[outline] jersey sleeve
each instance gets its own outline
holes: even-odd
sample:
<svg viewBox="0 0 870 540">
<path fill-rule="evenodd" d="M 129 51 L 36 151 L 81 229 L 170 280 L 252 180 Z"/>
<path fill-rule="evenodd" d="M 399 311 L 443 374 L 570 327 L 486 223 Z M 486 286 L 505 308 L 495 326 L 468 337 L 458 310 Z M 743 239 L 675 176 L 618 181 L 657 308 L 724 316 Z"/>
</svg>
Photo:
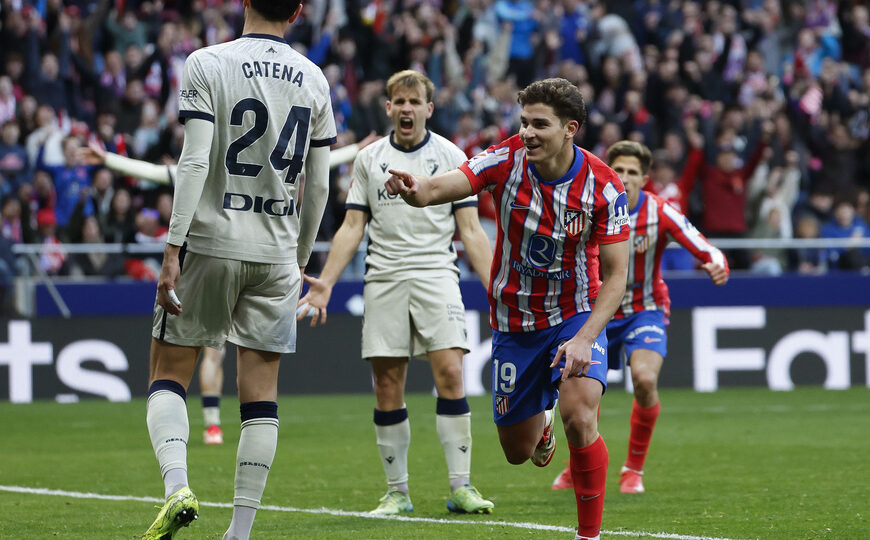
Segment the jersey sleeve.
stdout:
<svg viewBox="0 0 870 540">
<path fill-rule="evenodd" d="M 475 194 L 492 187 L 500 181 L 505 181 L 498 172 L 503 172 L 503 165 L 508 162 L 511 156 L 511 152 L 507 141 L 491 147 L 461 164 L 459 168 L 467 177 Z"/>
<path fill-rule="evenodd" d="M 727 260 L 721 251 L 711 244 L 684 215 L 671 205 L 663 201 L 659 201 L 661 208 L 661 214 L 660 221 L 666 233 L 700 260 L 705 263 L 712 262 L 728 270 Z"/>
<path fill-rule="evenodd" d="M 478 199 L 476 193 L 466 198 L 452 203 L 452 207 L 454 211 L 457 209 L 465 207 L 478 207 Z"/>
<path fill-rule="evenodd" d="M 215 117 L 212 95 L 205 75 L 206 70 L 202 64 L 202 55 L 195 52 L 186 59 L 184 65 L 181 87 L 179 91 L 179 109 L 178 118 L 182 123 L 191 118 L 202 119 L 214 123 Z"/>
<path fill-rule="evenodd" d="M 315 112 L 315 116 L 312 120 L 310 139 L 310 147 L 319 147 L 333 145 L 337 140 L 337 134 L 328 85 L 324 77 L 323 81 L 325 99 L 320 110 Z"/>
<path fill-rule="evenodd" d="M 630 234 L 630 220 L 627 203 L 627 197 L 623 185 L 618 176 L 610 170 L 610 174 L 604 174 L 596 173 L 596 178 L 602 178 L 601 195 L 596 197 L 593 219 L 594 226 L 593 235 L 599 244 L 617 243 L 628 239 Z"/>
<path fill-rule="evenodd" d="M 354 161 L 352 177 L 345 204 L 346 209 L 353 209 L 362 211 L 371 214 L 371 211 L 368 199 L 368 158 L 369 152 L 363 152 L 357 155 Z"/>
</svg>

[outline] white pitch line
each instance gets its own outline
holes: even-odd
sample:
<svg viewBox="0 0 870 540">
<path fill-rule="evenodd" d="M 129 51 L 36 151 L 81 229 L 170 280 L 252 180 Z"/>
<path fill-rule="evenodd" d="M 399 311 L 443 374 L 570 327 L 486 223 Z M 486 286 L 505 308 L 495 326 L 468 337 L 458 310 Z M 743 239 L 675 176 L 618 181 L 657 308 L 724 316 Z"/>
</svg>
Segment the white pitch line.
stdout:
<svg viewBox="0 0 870 540">
<path fill-rule="evenodd" d="M 326 507 L 309 509 L 268 505 L 263 505 L 259 509 L 282 512 L 328 515 L 425 523 L 479 525 L 510 527 L 521 529 L 571 533 L 576 533 L 576 528 L 549 525 L 527 522 L 513 522 L 489 520 L 452 519 L 427 518 L 406 516 L 386 516 L 372 515 L 366 512 L 356 512 L 325 508 Z M 101 494 L 50 489 L 0 485 L 0 491 L 37 495 L 46 495 L 85 499 L 163 503 L 164 499 L 159 498 Z M 611 536 L 646 537 L 676 540 L 734 540 L 729 538 L 631 531 L 612 531 L 602 530 L 600 534 Z M 199 501 L 200 506 L 223 508 L 232 508 L 233 504 Z"/>
</svg>

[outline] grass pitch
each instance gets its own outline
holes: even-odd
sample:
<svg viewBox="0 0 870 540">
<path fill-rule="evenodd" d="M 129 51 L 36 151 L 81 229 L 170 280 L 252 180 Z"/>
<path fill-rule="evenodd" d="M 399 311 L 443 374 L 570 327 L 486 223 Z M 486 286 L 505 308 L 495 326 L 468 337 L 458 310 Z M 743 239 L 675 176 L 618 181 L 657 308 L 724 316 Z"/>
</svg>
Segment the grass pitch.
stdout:
<svg viewBox="0 0 870 540">
<path fill-rule="evenodd" d="M 602 538 L 657 538 L 870 539 L 870 390 L 861 387 L 839 392 L 802 388 L 785 394 L 761 389 L 726 389 L 710 395 L 671 389 L 662 392 L 662 407 L 645 470 L 646 494 L 620 495 L 616 481 L 626 453 L 631 396 L 615 387 L 604 398 L 600 426 L 611 456 Z M 444 460 L 435 429 L 433 397 L 413 394 L 407 400 L 411 419 L 410 486 L 415 509 L 410 520 L 365 518 L 362 513 L 374 508 L 385 487 L 371 421 L 372 395 L 282 396 L 279 447 L 253 533 L 255 539 L 491 539 L 572 538 L 576 520 L 573 492 L 553 492 L 549 485 L 568 457 L 560 429 L 556 457 L 547 469 L 506 464 L 499 447 L 488 398 L 472 398 L 474 444 L 471 480 L 497 506 L 491 516 L 457 516 L 446 512 L 447 481 Z M 88 401 L 72 404 L 43 402 L 27 405 L 0 404 L 0 538 L 136 538 L 147 528 L 157 511 L 154 507 L 163 490 L 145 426 L 144 400 L 127 403 Z M 201 441 L 202 423 L 198 397 L 190 397 L 189 477 L 202 506 L 199 518 L 177 538 L 220 538 L 230 520 L 235 449 L 240 429 L 235 398 L 222 400 L 225 445 L 207 448 Z"/>
</svg>

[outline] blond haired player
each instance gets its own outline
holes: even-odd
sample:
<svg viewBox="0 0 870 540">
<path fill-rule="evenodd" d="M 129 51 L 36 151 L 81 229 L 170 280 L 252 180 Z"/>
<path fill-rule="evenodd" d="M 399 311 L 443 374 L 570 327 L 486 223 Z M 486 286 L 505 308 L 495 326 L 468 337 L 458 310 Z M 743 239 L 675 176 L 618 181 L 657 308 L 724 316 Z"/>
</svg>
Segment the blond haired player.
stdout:
<svg viewBox="0 0 870 540">
<path fill-rule="evenodd" d="M 431 365 L 437 391 L 436 428 L 445 454 L 450 490 L 446 506 L 452 512 L 491 513 L 493 506 L 470 483 L 471 446 L 470 411 L 464 392 L 462 376 L 462 356 L 468 349 L 465 333 L 465 311 L 458 285 L 458 274 L 452 242 L 457 225 L 473 267 L 484 283 L 489 283 L 490 243 L 478 222 L 476 197 L 423 210 L 410 207 L 400 197 L 388 195 L 383 185 L 391 168 L 403 168 L 427 175 L 453 169 L 466 159 L 462 151 L 449 141 L 426 129 L 426 120 L 433 114 L 433 83 L 421 73 L 408 70 L 394 74 L 388 81 L 386 110 L 394 126 L 392 134 L 360 152 L 354 164 L 353 181 L 347 197 L 345 219 L 335 237 L 320 278 L 304 277 L 311 287 L 300 303 L 299 320 L 313 310 L 312 325 L 326 321 L 326 310 L 333 286 L 352 258 L 368 226 L 369 242 L 364 292 L 365 306 L 361 355 L 371 363 L 377 404 L 374 411 L 375 433 L 388 488 L 373 514 L 397 514 L 414 510 L 409 493 L 408 450 L 410 443 L 410 425 L 403 397 L 409 357 L 425 353 Z"/>
</svg>

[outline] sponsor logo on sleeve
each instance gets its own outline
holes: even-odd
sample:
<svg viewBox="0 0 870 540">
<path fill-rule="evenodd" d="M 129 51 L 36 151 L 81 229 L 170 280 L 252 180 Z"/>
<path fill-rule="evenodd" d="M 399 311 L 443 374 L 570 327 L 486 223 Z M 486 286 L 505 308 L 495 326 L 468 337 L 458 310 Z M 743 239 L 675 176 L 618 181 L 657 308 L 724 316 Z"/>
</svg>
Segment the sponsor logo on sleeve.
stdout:
<svg viewBox="0 0 870 540">
<path fill-rule="evenodd" d="M 198 91 L 194 89 L 181 89 L 179 92 L 179 101 L 186 102 L 196 102 L 198 98 Z"/>
</svg>

